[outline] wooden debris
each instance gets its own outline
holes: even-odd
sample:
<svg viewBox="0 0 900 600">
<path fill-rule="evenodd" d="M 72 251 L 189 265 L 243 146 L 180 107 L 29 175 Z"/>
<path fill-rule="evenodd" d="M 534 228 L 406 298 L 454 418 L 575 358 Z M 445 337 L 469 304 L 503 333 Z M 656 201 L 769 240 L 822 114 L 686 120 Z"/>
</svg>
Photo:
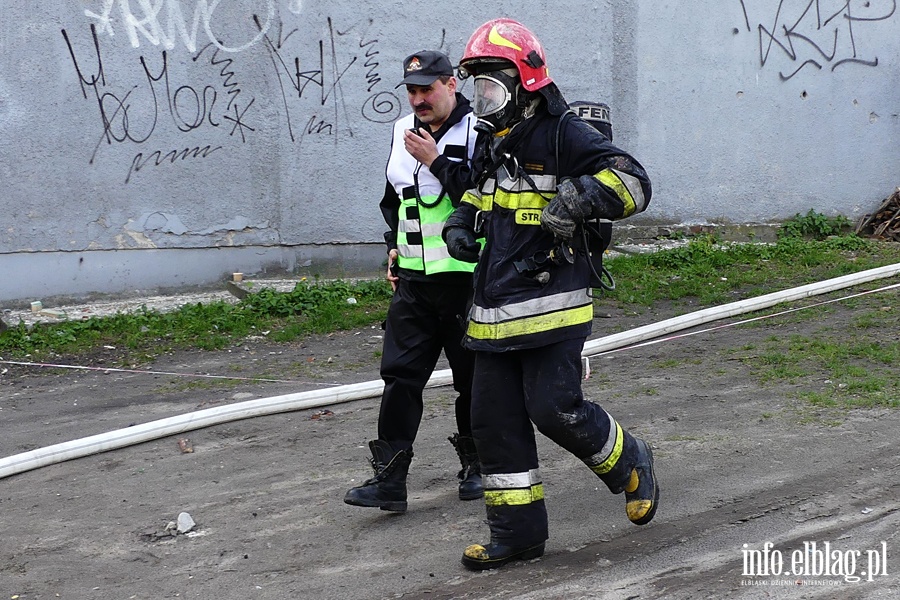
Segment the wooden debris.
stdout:
<svg viewBox="0 0 900 600">
<path fill-rule="evenodd" d="M 251 295 L 251 292 L 247 289 L 246 285 L 243 281 L 239 282 L 231 281 L 225 281 L 226 289 L 237 298 L 242 300 Z"/>
<path fill-rule="evenodd" d="M 855 231 L 857 235 L 900 242 L 900 187 L 895 192 L 883 202 L 881 206 L 872 214 L 863 215 L 858 222 Z"/>
</svg>

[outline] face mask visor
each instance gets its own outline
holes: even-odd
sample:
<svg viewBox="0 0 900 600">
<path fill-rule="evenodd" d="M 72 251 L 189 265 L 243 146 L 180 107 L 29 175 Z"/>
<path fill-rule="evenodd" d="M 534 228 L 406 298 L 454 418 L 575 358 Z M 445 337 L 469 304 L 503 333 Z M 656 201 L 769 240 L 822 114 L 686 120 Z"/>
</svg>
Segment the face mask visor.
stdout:
<svg viewBox="0 0 900 600">
<path fill-rule="evenodd" d="M 473 112 L 475 116 L 480 118 L 489 116 L 500 112 L 513 101 L 513 95 L 510 90 L 515 88 L 515 78 L 508 75 L 502 71 L 495 71 L 476 76 L 474 80 L 474 99 Z"/>
</svg>

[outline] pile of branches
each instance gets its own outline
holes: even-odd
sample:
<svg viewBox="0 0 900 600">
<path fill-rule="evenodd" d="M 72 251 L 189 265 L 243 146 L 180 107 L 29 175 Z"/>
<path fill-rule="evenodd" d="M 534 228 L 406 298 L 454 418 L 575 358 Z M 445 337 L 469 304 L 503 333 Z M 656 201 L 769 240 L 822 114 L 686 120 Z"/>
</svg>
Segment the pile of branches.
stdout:
<svg viewBox="0 0 900 600">
<path fill-rule="evenodd" d="M 888 198 L 881 205 L 874 213 L 863 215 L 858 222 L 856 228 L 856 234 L 886 240 L 900 242 L 900 187 Z"/>
</svg>

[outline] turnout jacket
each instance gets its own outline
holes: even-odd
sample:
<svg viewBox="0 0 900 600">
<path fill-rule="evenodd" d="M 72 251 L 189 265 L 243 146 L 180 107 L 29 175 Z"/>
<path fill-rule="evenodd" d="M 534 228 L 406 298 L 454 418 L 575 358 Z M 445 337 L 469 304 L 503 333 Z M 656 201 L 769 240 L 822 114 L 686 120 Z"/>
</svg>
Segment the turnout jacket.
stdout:
<svg viewBox="0 0 900 600">
<path fill-rule="evenodd" d="M 480 182 L 463 196 L 460 206 L 448 220 L 447 227 L 463 226 L 487 238 L 474 274 L 474 301 L 470 311 L 464 345 L 471 350 L 495 352 L 539 347 L 574 338 L 585 338 L 590 334 L 594 308 L 589 294 L 590 266 L 586 250 L 575 249 L 573 263 L 562 257 L 560 241 L 541 227 L 541 211 L 556 194 L 557 184 L 571 177 L 579 190 L 579 200 L 586 208 L 582 221 L 599 218 L 616 221 L 645 210 L 651 196 L 651 185 L 643 166 L 579 117 L 566 117 L 558 129 L 560 118 L 543 111 L 517 125 L 499 144 L 482 136 L 475 153 L 473 174 Z M 580 239 L 580 227 L 574 239 Z M 531 268 L 522 268 L 526 260 Z"/>
<path fill-rule="evenodd" d="M 388 250 L 398 249 L 398 276 L 407 280 L 470 283 L 474 265 L 456 260 L 449 256 L 441 234 L 446 219 L 458 204 L 464 192 L 471 184 L 471 160 L 477 136 L 474 130 L 475 121 L 468 99 L 456 92 L 457 106 L 439 130 L 431 133 L 435 140 L 440 154 L 429 168 L 425 168 L 406 151 L 403 141 L 404 132 L 412 128 L 425 127 L 412 113 L 394 123 L 391 151 L 386 168 L 386 187 L 379 207 L 390 230 L 384 235 Z"/>
</svg>

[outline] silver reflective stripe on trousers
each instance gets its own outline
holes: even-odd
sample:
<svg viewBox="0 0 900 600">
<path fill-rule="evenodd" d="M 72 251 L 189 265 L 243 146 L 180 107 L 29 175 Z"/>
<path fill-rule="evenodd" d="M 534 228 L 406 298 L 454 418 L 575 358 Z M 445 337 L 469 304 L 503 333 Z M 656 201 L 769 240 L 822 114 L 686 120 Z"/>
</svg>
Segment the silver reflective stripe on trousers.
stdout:
<svg viewBox="0 0 900 600">
<path fill-rule="evenodd" d="M 536 484 L 542 483 L 541 477 L 539 469 L 533 469 L 527 472 L 503 474 L 482 475 L 484 488 L 493 489 L 521 489 L 528 488 Z"/>
</svg>

